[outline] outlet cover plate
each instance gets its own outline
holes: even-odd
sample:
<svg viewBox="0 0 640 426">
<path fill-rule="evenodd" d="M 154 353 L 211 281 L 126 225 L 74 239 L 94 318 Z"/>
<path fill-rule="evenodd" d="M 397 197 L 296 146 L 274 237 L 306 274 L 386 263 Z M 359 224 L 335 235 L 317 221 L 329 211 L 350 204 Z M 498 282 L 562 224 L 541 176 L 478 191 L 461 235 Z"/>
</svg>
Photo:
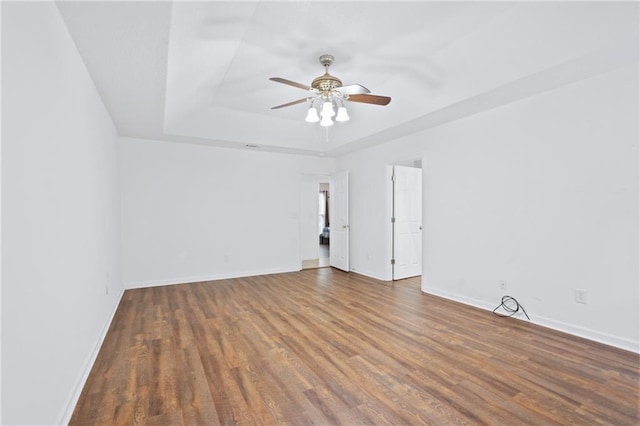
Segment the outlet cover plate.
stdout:
<svg viewBox="0 0 640 426">
<path fill-rule="evenodd" d="M 577 303 L 586 304 L 587 302 L 587 290 L 583 289 L 575 289 L 575 300 Z"/>
</svg>

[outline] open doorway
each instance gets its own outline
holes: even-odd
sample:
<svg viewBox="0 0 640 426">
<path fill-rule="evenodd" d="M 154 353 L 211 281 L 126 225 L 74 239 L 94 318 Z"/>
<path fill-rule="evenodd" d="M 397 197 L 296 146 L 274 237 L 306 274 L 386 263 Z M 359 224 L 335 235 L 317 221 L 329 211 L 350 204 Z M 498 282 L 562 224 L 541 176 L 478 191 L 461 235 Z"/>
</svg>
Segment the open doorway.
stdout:
<svg viewBox="0 0 640 426">
<path fill-rule="evenodd" d="M 320 182 L 318 188 L 318 222 L 319 244 L 318 253 L 319 263 L 318 267 L 329 266 L 330 256 L 330 245 L 331 241 L 330 234 L 330 210 L 329 205 L 330 201 L 329 186 L 329 182 Z"/>
<path fill-rule="evenodd" d="M 308 269 L 329 266 L 330 260 L 331 231 L 330 222 L 330 202 L 329 186 L 330 176 L 313 174 L 303 174 L 301 182 L 301 207 L 299 219 L 300 229 L 300 249 L 301 269 Z"/>
</svg>

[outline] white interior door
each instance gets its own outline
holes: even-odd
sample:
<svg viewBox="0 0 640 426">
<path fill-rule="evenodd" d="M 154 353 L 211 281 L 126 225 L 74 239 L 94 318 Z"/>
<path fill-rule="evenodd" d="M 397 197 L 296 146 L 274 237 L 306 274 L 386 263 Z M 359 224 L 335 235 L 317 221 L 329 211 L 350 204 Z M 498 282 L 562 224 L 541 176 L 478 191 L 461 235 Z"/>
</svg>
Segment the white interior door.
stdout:
<svg viewBox="0 0 640 426">
<path fill-rule="evenodd" d="M 422 169 L 409 167 L 394 166 L 394 215 L 395 219 L 394 226 L 394 256 L 393 279 L 400 279 L 422 275 Z"/>
<path fill-rule="evenodd" d="M 344 171 L 333 174 L 330 181 L 330 213 L 329 217 L 330 221 L 330 266 L 349 272 L 349 216 L 348 171 Z"/>
</svg>

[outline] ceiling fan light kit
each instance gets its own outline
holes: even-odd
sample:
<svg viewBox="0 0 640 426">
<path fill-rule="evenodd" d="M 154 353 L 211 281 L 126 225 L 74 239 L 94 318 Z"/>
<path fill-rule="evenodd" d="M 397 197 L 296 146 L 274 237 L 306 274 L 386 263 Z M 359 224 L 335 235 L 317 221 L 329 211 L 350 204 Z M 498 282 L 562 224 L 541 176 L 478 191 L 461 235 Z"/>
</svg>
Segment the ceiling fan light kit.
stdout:
<svg viewBox="0 0 640 426">
<path fill-rule="evenodd" d="M 305 119 L 306 122 L 313 123 L 320 122 L 320 126 L 327 127 L 334 125 L 334 120 L 338 122 L 347 122 L 350 118 L 343 101 L 347 101 L 380 105 L 387 105 L 392 98 L 386 96 L 370 95 L 370 91 L 364 86 L 357 84 L 343 86 L 342 81 L 338 78 L 329 74 L 328 69 L 335 58 L 329 54 L 320 55 L 319 61 L 325 68 L 325 73 L 313 80 L 310 86 L 277 77 L 270 78 L 270 80 L 309 91 L 312 96 L 272 107 L 271 109 L 277 109 L 305 102 L 310 102 Z"/>
</svg>

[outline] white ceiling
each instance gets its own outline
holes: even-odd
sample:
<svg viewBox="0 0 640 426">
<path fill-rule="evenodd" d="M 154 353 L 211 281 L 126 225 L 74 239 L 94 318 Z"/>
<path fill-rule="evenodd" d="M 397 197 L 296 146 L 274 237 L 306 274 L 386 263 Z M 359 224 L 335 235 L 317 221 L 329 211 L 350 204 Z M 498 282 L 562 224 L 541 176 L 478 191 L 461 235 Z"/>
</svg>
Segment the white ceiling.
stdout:
<svg viewBox="0 0 640 426">
<path fill-rule="evenodd" d="M 517 100 L 638 61 L 638 3 L 485 2 L 328 2 L 324 1 L 200 2 L 118 2 L 58 2 L 59 10 L 121 135 L 124 136 L 249 149 L 245 145 L 257 145 L 259 150 L 333 156 L 354 151 Z M 267 80 L 271 77 L 281 77 L 308 85 L 324 71 L 317 58 L 324 53 L 334 54 L 336 60 L 329 71 L 347 84 L 360 83 L 375 93 L 393 98 L 388 106 L 348 103 L 351 121 L 326 128 L 304 122 L 306 103 L 275 110 L 269 107 L 306 97 L 306 91 Z"/>
</svg>

